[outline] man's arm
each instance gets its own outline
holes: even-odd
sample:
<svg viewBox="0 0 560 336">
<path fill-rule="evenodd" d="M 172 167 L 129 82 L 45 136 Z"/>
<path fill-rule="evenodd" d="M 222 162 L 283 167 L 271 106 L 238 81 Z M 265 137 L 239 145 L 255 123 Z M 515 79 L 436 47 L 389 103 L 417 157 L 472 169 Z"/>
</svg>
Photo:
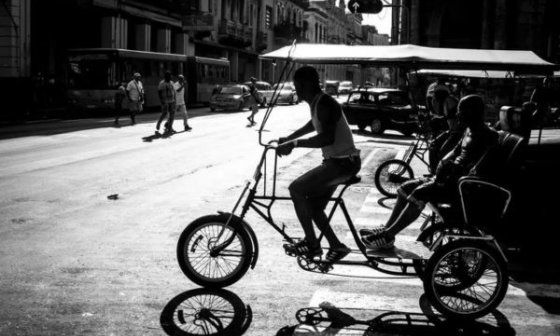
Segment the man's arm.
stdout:
<svg viewBox="0 0 560 336">
<path fill-rule="evenodd" d="M 315 130 L 311 120 L 299 129 L 295 131 L 291 134 L 285 138 L 281 138 L 283 143 L 284 142 L 285 142 L 293 140 L 310 133 L 314 131 Z"/>
</svg>

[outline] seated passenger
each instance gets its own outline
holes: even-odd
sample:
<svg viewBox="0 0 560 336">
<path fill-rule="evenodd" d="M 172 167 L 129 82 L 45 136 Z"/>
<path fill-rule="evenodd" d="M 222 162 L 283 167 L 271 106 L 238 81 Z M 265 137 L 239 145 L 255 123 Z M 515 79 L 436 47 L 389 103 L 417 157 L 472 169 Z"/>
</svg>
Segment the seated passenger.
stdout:
<svg viewBox="0 0 560 336">
<path fill-rule="evenodd" d="M 484 104 L 482 98 L 477 95 L 470 95 L 461 99 L 458 108 L 458 120 L 466 127 L 461 140 L 454 149 L 443 158 L 438 166 L 434 177 L 417 179 L 406 182 L 399 188 L 397 202 L 390 217 L 385 226 L 369 230 L 360 230 L 364 244 L 371 249 L 384 249 L 393 247 L 395 235 L 404 229 L 418 218 L 425 206 L 426 202 L 453 202 L 459 198 L 457 185 L 459 178 L 469 174 L 471 170 L 481 159 L 488 150 L 497 144 L 499 134 L 484 123 Z"/>
</svg>

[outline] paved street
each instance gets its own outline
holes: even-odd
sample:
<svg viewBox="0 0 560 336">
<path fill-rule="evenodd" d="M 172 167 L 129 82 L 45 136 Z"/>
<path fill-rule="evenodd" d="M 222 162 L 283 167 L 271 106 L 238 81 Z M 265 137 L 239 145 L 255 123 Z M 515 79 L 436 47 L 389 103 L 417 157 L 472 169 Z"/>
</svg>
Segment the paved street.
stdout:
<svg viewBox="0 0 560 336">
<path fill-rule="evenodd" d="M 215 300 L 234 306 L 237 317 L 224 313 L 227 321 L 249 327 L 244 335 L 417 335 L 447 334 L 482 335 L 556 335 L 560 333 L 560 285 L 511 281 L 508 293 L 497 312 L 460 330 L 436 327 L 424 298 L 421 280 L 411 277 L 399 278 L 364 268 L 336 267 L 330 276 L 307 272 L 298 267 L 296 260 L 284 255 L 281 237 L 252 211 L 247 218 L 259 237 L 260 253 L 256 268 L 225 292 L 205 293 L 183 275 L 177 263 L 175 251 L 179 235 L 188 223 L 200 216 L 232 208 L 246 180 L 250 178 L 261 152 L 256 129 L 245 127 L 247 113 L 208 113 L 206 108 L 191 111 L 193 132 L 181 132 L 167 138 L 153 137 L 156 114 L 143 114 L 133 128 L 124 117 L 121 128 L 113 127 L 111 118 L 58 121 L 0 128 L 0 260 L 0 335 L 165 335 L 161 321 L 181 322 L 177 315 L 171 316 L 164 309 L 195 295 L 202 295 L 200 300 Z M 395 132 L 378 137 L 355 133 L 355 140 L 362 153 L 362 182 L 348 189 L 345 199 L 358 228 L 382 224 L 389 214 L 393 202 L 382 199 L 373 184 L 374 169 L 383 161 L 400 155 L 411 140 Z M 276 107 L 263 134 L 265 141 L 286 135 L 308 120 L 307 104 Z M 297 149 L 293 154 L 279 160 L 279 191 L 285 195 L 288 182 L 320 161 L 320 151 Z M 337 317 L 339 324 L 301 325 L 295 316 L 299 309 L 320 306 Z M 302 235 L 291 204 L 279 202 L 273 213 L 278 223 L 285 224 L 291 234 Z M 348 244 L 354 244 L 343 218 L 339 213 L 333 223 L 336 233 Z M 414 240 L 418 234 L 419 222 L 404 232 L 404 239 Z M 415 171 L 422 172 L 422 165 L 414 164 Z M 176 120 L 175 129 L 180 131 L 181 123 Z"/>
</svg>

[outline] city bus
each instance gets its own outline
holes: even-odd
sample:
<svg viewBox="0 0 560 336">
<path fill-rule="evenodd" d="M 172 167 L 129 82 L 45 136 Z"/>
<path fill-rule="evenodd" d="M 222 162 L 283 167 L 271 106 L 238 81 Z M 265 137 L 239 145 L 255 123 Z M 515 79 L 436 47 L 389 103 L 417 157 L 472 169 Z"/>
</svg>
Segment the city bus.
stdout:
<svg viewBox="0 0 560 336">
<path fill-rule="evenodd" d="M 67 96 L 70 109 L 79 110 L 108 110 L 114 108 L 114 98 L 119 82 L 127 82 L 131 80 L 132 74 L 138 71 L 141 75 L 145 93 L 145 108 L 155 107 L 159 105 L 157 88 L 164 75 L 165 71 L 170 71 L 173 76 L 184 74 L 188 84 L 187 102 L 189 105 L 208 104 L 212 90 L 214 86 L 229 82 L 230 74 L 228 60 L 173 54 L 120 49 L 94 48 L 92 49 L 73 49 L 68 51 L 68 84 Z"/>
</svg>

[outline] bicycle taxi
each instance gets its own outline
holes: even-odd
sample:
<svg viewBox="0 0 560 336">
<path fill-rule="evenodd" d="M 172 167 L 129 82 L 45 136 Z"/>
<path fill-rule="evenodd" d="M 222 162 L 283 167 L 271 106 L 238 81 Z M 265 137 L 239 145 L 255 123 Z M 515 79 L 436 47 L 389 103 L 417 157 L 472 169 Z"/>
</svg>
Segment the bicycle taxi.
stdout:
<svg viewBox="0 0 560 336">
<path fill-rule="evenodd" d="M 433 306 L 446 317 L 458 319 L 473 319 L 486 315 L 497 307 L 505 296 L 509 282 L 506 256 L 497 240 L 473 219 L 473 206 L 479 205 L 480 195 L 491 195 L 493 213 L 500 217 L 507 211 L 511 198 L 511 191 L 493 182 L 470 177 L 463 177 L 459 184 L 461 202 L 452 206 L 434 204 L 433 208 L 439 213 L 439 221 L 425 230 L 415 242 L 396 241 L 395 250 L 376 252 L 367 250 L 361 241 L 343 198 L 344 191 L 361 180 L 358 175 L 340 184 L 339 189 L 330 200 L 331 206 L 328 216 L 330 222 L 337 210 L 342 211 L 357 248 L 352 252 L 362 256 L 361 260 L 342 260 L 330 265 L 318 257 L 311 259 L 296 255 L 299 266 L 304 270 L 328 274 L 336 264 L 369 267 L 388 274 L 407 276 L 416 275 L 422 280 L 427 297 Z M 259 144 L 264 148 L 252 179 L 246 183 L 232 210 L 202 217 L 188 224 L 179 238 L 177 249 L 178 262 L 185 275 L 192 281 L 204 287 L 218 288 L 228 286 L 240 280 L 250 268 L 255 268 L 259 253 L 259 244 L 255 233 L 245 217 L 249 210 L 253 210 L 267 223 L 275 229 L 286 242 L 295 243 L 299 238 L 288 235 L 285 226 L 280 226 L 274 220 L 270 210 L 276 202 L 292 200 L 277 191 L 277 168 L 276 141 L 264 142 L 261 134 L 276 102 L 271 101 L 259 130 Z M 278 82 L 289 81 L 296 64 L 359 64 L 365 66 L 392 67 L 396 66 L 409 70 L 424 68 L 478 69 L 538 72 L 552 71 L 555 66 L 526 51 L 473 50 L 430 48 L 409 45 L 389 46 L 353 46 L 339 45 L 295 44 L 261 56 L 266 59 L 286 61 Z M 504 133 L 504 140 L 499 153 L 508 166 L 513 161 L 523 141 L 520 137 Z"/>
</svg>

